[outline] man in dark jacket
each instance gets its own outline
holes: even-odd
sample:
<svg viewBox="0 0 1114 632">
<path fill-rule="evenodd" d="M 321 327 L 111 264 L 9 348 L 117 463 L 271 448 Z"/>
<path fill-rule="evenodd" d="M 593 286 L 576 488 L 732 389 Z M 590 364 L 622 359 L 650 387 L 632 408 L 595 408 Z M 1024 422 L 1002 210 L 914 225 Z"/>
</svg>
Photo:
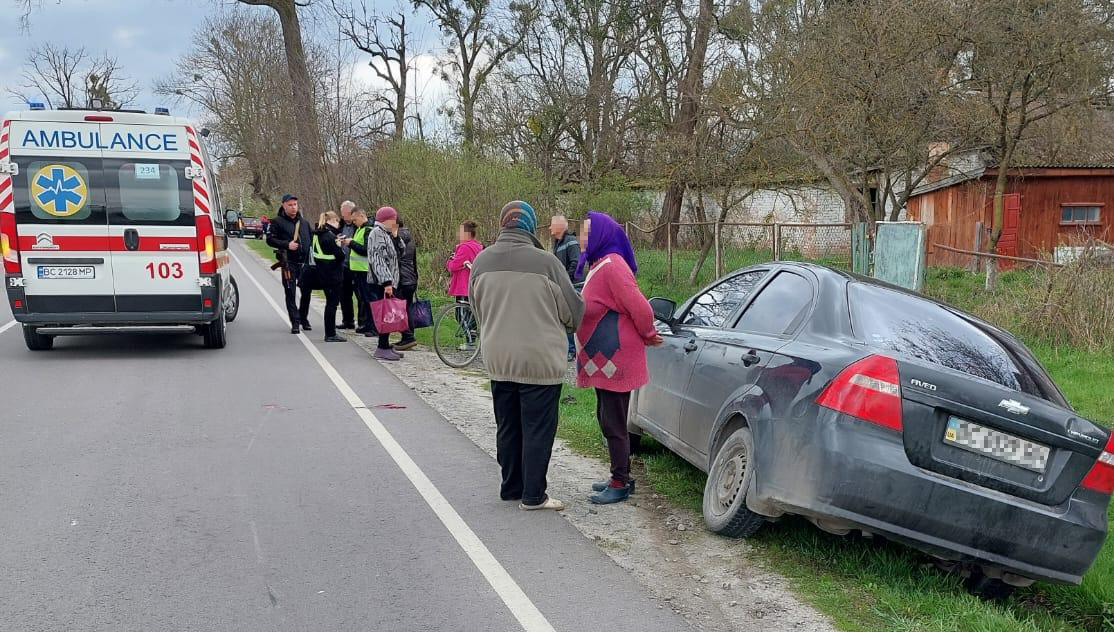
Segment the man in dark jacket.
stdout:
<svg viewBox="0 0 1114 632">
<path fill-rule="evenodd" d="M 340 329 L 355 329 L 355 314 L 353 308 L 353 299 L 356 287 L 354 277 L 347 264 L 349 253 L 349 246 L 343 246 L 345 261 L 342 283 L 340 290 L 340 307 L 342 318 Z M 345 200 L 340 206 L 340 214 L 341 224 L 339 236 L 349 240 L 354 236 L 356 228 L 352 216 L 357 204 L 349 200 Z"/>
<path fill-rule="evenodd" d="M 552 249 L 554 254 L 568 273 L 570 280 L 573 284 L 577 284 L 576 270 L 578 266 L 580 255 L 580 246 L 576 235 L 570 232 L 567 217 L 560 215 L 556 215 L 551 218 L 550 231 L 553 241 Z M 576 352 L 573 335 L 569 334 L 567 341 L 568 345 L 567 352 L 569 362 L 574 361 Z"/>
<path fill-rule="evenodd" d="M 312 239 L 312 227 L 299 211 L 298 198 L 290 193 L 282 196 L 282 205 L 271 222 L 266 243 L 274 249 L 281 273 L 286 305 L 291 323 L 291 334 L 298 334 L 300 327 L 308 331 L 311 327 L 308 320 L 308 315 L 311 293 L 303 290 L 300 301 L 296 302 L 295 297 L 299 279 L 305 266 L 310 262 L 309 256 Z"/>
<path fill-rule="evenodd" d="M 399 252 L 399 274 L 400 278 L 397 296 L 407 301 L 408 310 L 414 304 L 418 287 L 418 270 L 416 256 L 416 246 L 411 232 L 400 218 L 398 225 L 399 227 L 396 239 L 396 246 Z M 405 351 L 413 348 L 417 344 L 413 327 L 403 333 L 401 339 L 393 348 L 399 351 Z"/>
</svg>

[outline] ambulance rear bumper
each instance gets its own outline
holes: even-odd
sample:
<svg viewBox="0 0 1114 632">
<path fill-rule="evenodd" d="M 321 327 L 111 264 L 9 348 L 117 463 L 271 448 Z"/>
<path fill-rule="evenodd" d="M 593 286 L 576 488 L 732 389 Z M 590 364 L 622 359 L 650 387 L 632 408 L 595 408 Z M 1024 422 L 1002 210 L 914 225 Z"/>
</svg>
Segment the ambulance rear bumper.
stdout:
<svg viewBox="0 0 1114 632">
<path fill-rule="evenodd" d="M 201 287 L 199 294 L 183 295 L 116 296 L 56 296 L 26 295 L 24 287 L 10 283 L 6 284 L 9 305 L 16 321 L 26 325 L 39 326 L 111 325 L 118 326 L 141 325 L 202 325 L 212 322 L 218 317 L 221 291 L 220 277 L 214 277 L 212 287 Z"/>
</svg>

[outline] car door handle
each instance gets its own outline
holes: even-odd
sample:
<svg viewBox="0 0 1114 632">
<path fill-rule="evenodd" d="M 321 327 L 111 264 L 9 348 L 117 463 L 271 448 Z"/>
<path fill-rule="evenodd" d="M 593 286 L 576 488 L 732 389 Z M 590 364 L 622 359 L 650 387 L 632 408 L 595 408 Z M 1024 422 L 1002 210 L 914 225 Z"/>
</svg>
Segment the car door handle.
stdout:
<svg viewBox="0 0 1114 632">
<path fill-rule="evenodd" d="M 130 251 L 134 251 L 138 250 L 140 243 L 140 237 L 138 231 L 135 229 L 130 228 L 125 230 L 123 235 L 124 239 L 125 248 Z"/>
<path fill-rule="evenodd" d="M 758 363 L 762 360 L 760 357 L 754 350 L 750 350 L 742 356 L 742 361 L 743 365 L 748 367 Z"/>
<path fill-rule="evenodd" d="M 683 346 L 683 348 L 687 354 L 697 350 L 698 346 L 695 340 L 691 339 Z"/>
</svg>

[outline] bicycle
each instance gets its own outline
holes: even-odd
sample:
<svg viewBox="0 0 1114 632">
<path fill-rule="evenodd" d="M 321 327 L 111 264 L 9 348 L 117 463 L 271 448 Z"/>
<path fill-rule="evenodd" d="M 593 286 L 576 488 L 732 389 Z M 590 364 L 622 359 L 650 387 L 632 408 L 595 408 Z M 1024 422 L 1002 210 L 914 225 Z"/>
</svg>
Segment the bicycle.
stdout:
<svg viewBox="0 0 1114 632">
<path fill-rule="evenodd" d="M 432 331 L 434 351 L 443 363 L 453 368 L 465 368 L 474 363 L 480 354 L 480 339 L 476 317 L 469 302 L 452 303 L 441 309 L 435 318 Z"/>
</svg>

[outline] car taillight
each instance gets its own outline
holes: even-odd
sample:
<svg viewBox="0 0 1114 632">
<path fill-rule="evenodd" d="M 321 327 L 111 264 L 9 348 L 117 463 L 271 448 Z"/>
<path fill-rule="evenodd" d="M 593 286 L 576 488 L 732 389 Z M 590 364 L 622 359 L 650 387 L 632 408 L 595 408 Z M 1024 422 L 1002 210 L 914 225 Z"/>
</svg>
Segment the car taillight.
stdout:
<svg viewBox="0 0 1114 632">
<path fill-rule="evenodd" d="M 859 419 L 901 432 L 902 428 L 902 407 L 898 367 L 895 360 L 886 356 L 871 355 L 850 365 L 833 380 L 817 399 L 818 405 L 855 417 Z"/>
<path fill-rule="evenodd" d="M 15 219 L 15 215 L 10 213 L 0 213 L 0 254 L 3 258 L 5 274 L 20 274 L 21 270 Z"/>
<path fill-rule="evenodd" d="M 1114 494 L 1114 432 L 1109 438 L 1104 450 L 1100 455 L 1091 469 L 1081 483 L 1081 487 L 1106 494 Z"/>
<path fill-rule="evenodd" d="M 200 274 L 216 274 L 217 270 L 215 254 L 215 242 L 212 221 L 208 215 L 197 215 L 195 221 L 199 254 Z"/>
</svg>

